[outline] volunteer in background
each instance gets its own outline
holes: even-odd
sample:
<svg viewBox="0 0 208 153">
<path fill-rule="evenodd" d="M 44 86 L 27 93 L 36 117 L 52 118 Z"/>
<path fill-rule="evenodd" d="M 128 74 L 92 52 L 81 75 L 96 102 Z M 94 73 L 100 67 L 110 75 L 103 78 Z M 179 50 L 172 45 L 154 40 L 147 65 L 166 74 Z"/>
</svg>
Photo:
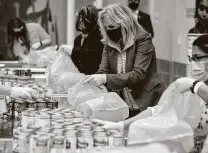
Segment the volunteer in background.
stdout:
<svg viewBox="0 0 208 153">
<path fill-rule="evenodd" d="M 156 105 L 165 88 L 163 83 L 161 81 L 157 72 L 157 67 L 155 49 L 152 43 L 152 39 L 150 35 L 139 25 L 136 19 L 128 8 L 122 4 L 113 4 L 104 8 L 99 13 L 99 23 L 103 37 L 104 47 L 101 64 L 97 74 L 92 75 L 85 78 L 84 83 L 90 83 L 96 86 L 100 86 L 106 84 L 108 91 L 116 91 L 125 101 L 128 105 L 130 109 L 130 113 L 129 117 L 133 117 L 148 107 Z"/>
<path fill-rule="evenodd" d="M 96 73 L 99 68 L 99 66 L 101 62 L 103 48 L 103 44 L 101 42 L 101 35 L 98 24 L 98 11 L 94 6 L 88 5 L 89 6 L 84 6 L 80 7 L 77 11 L 76 24 L 76 29 L 82 33 L 76 37 L 74 41 L 74 44 L 71 57 L 74 63 L 77 67 L 80 72 L 88 75 Z"/>
<path fill-rule="evenodd" d="M 37 92 L 34 90 L 30 88 L 16 87 L 9 87 L 1 85 L 0 86 L 0 95 L 5 95 L 10 96 L 14 98 L 22 97 L 24 98 L 28 98 L 30 99 L 37 96 Z"/>
<path fill-rule="evenodd" d="M 188 31 L 190 32 L 188 33 L 197 33 L 199 34 L 208 33 L 208 0 L 196 0 L 195 16 L 196 23 L 194 27 Z"/>
<path fill-rule="evenodd" d="M 139 24 L 142 26 L 143 26 L 144 29 L 151 34 L 152 37 L 154 37 L 154 31 L 152 26 L 151 19 L 149 15 L 145 13 L 140 10 L 139 9 L 140 0 L 128 0 L 128 6 L 131 10 L 133 14 L 136 18 L 137 19 Z"/>
<path fill-rule="evenodd" d="M 51 39 L 50 37 L 40 25 L 36 23 L 26 23 L 19 18 L 14 18 L 16 19 L 11 19 L 8 23 L 7 29 L 8 47 L 7 59 L 13 60 L 19 58 L 17 59 L 22 59 L 32 50 L 38 50 L 48 46 L 51 44 Z"/>
<path fill-rule="evenodd" d="M 181 93 L 187 92 L 190 91 L 198 95 L 204 100 L 207 102 L 208 102 L 208 81 L 202 82 L 200 82 L 194 79 L 188 78 L 181 78 L 175 81 L 175 82 L 177 90 Z M 150 116 L 154 116 L 154 114 L 158 108 L 158 106 L 153 106 L 155 107 L 150 107 L 136 116 L 127 120 L 116 123 L 94 119 L 93 122 L 103 125 L 104 128 L 107 129 L 113 129 L 120 130 L 122 133 L 124 130 L 124 128 L 128 128 L 132 123 L 140 119 L 146 118 Z"/>
<path fill-rule="evenodd" d="M 191 69 L 192 77 L 201 81 L 204 81 L 208 79 L 208 35 L 203 35 L 199 37 L 193 42 L 192 53 L 192 57 L 189 56 L 189 60 L 191 63 Z"/>
</svg>

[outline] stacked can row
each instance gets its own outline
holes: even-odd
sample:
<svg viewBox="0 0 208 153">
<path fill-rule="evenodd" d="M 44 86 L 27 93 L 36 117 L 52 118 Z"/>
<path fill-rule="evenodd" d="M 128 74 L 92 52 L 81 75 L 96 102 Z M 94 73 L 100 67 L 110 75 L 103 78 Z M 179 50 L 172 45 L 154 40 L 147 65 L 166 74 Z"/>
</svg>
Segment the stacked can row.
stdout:
<svg viewBox="0 0 208 153">
<path fill-rule="evenodd" d="M 84 121 L 81 113 L 76 111 L 70 110 L 63 110 L 55 113 L 52 111 L 39 111 L 36 118 L 34 122 L 30 124 L 26 127 L 20 127 L 14 130 L 14 138 L 13 142 L 14 150 L 18 150 L 19 153 L 43 153 L 41 152 L 48 153 L 54 149 L 64 149 L 72 151 L 76 151 L 76 149 L 83 149 L 96 147 L 115 146 L 121 146 L 123 143 L 123 134 L 116 130 L 111 130 L 107 131 L 99 125 L 94 124 L 89 121 Z M 50 119 L 47 118 L 50 113 Z"/>
<path fill-rule="evenodd" d="M 16 86 L 18 84 L 25 84 L 34 83 L 34 78 L 29 77 L 27 76 L 21 77 L 14 75 L 5 75 L 1 74 L 0 77 L 0 85 L 11 86 Z"/>
</svg>

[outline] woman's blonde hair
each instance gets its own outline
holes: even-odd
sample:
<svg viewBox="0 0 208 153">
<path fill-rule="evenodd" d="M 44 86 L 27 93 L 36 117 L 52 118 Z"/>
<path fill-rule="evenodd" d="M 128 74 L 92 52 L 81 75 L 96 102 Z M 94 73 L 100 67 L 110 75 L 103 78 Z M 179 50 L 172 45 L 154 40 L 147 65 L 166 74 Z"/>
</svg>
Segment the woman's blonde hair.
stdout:
<svg viewBox="0 0 208 153">
<path fill-rule="evenodd" d="M 106 32 L 106 28 L 104 27 L 104 23 L 108 23 L 110 25 L 120 25 L 121 27 L 122 34 L 123 38 L 123 41 L 124 45 L 127 45 L 131 40 L 135 38 L 139 30 L 139 28 L 143 28 L 138 24 L 138 22 L 134 16 L 133 15 L 130 9 L 122 4 L 115 3 L 115 4 L 108 5 L 107 7 L 103 8 L 103 10 L 99 12 L 99 22 L 101 33 L 103 36 L 103 40 L 104 44 L 107 44 L 109 38 L 108 37 Z"/>
</svg>

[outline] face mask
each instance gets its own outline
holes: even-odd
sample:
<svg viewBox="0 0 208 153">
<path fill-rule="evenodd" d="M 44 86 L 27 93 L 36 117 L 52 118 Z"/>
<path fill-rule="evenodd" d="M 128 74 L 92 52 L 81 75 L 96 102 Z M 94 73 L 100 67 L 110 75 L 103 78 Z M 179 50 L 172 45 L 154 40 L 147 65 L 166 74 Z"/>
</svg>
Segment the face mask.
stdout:
<svg viewBox="0 0 208 153">
<path fill-rule="evenodd" d="M 133 2 L 132 2 L 128 4 L 129 8 L 132 10 L 137 10 L 139 6 L 139 3 Z"/>
<path fill-rule="evenodd" d="M 208 74 L 206 69 L 208 68 L 207 65 L 208 67 L 207 63 L 208 65 L 208 61 L 204 62 L 192 62 L 191 67 L 192 72 L 191 70 L 191 72 L 193 77 L 198 80 L 203 81 L 207 80 L 208 78 Z"/>
<path fill-rule="evenodd" d="M 110 39 L 115 42 L 118 42 L 121 37 L 122 37 L 121 28 L 122 27 L 115 29 L 111 30 L 107 30 L 107 34 Z"/>
</svg>

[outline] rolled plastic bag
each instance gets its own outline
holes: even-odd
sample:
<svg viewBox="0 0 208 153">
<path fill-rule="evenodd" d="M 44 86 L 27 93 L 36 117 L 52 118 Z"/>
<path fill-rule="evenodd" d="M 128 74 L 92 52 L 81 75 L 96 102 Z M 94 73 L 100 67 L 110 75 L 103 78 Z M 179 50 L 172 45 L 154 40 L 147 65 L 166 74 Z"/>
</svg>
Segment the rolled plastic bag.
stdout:
<svg viewBox="0 0 208 153">
<path fill-rule="evenodd" d="M 86 83 L 85 84 L 81 83 L 77 83 L 77 84 L 73 86 L 74 87 L 68 89 L 68 100 L 69 104 L 73 106 L 73 108 L 75 108 L 76 110 L 77 106 L 78 106 L 82 103 L 91 99 L 92 99 L 96 98 L 96 94 L 103 93 L 107 93 L 107 89 L 104 87 L 99 87 Z"/>
<path fill-rule="evenodd" d="M 64 73 L 56 78 L 53 83 L 53 86 L 54 92 L 61 93 L 63 92 L 66 93 L 70 87 L 71 88 L 74 85 L 81 81 L 82 80 L 83 80 L 85 75 L 81 73 L 77 73 L 68 72 Z"/>
<path fill-rule="evenodd" d="M 89 119 L 98 119 L 103 120 L 116 122 L 125 120 L 129 115 L 129 108 L 127 104 L 123 101 L 117 93 L 113 92 L 108 92 L 110 93 L 97 94 L 98 98 L 92 99 L 80 104 L 76 109 L 84 113 L 84 118 Z"/>
<path fill-rule="evenodd" d="M 21 57 L 23 59 L 19 62 L 26 64 L 37 65 L 39 67 L 46 67 L 52 63 L 55 58 L 57 54 L 57 49 L 56 51 L 57 46 L 51 46 L 47 47 L 41 50 L 31 50 L 29 54 L 27 55 L 25 55 Z"/>
<path fill-rule="evenodd" d="M 171 143 L 177 143 L 181 150 L 183 149 L 185 152 L 189 152 L 193 147 L 194 143 L 193 134 L 193 130 L 198 124 L 200 120 L 200 98 L 196 95 L 195 95 L 190 92 L 184 94 L 180 94 L 177 90 L 175 83 L 172 83 L 166 90 L 163 94 L 158 104 L 155 109 L 156 110 L 153 114 L 153 116 L 138 120 L 131 124 L 129 130 L 128 140 L 128 144 L 141 144 L 145 143 L 164 142 L 170 142 L 167 144 L 171 145 Z"/>
</svg>

